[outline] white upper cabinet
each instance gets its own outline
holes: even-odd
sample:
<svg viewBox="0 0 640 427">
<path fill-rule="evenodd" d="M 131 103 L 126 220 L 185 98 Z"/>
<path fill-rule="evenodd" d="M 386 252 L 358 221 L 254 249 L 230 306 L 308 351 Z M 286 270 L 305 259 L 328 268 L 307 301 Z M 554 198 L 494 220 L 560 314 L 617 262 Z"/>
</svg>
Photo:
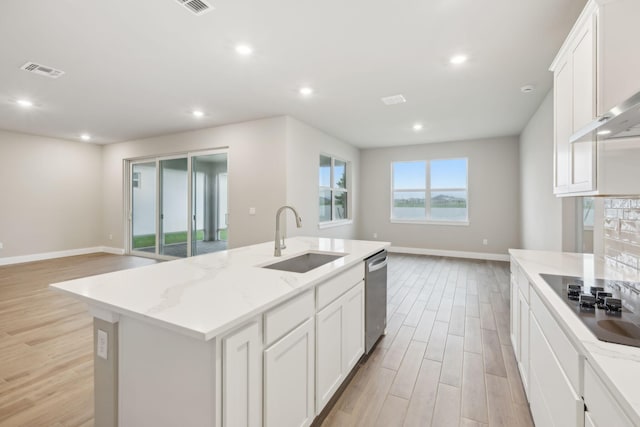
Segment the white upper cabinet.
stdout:
<svg viewBox="0 0 640 427">
<path fill-rule="evenodd" d="M 569 137 L 595 120 L 602 114 L 640 90 L 640 56 L 632 54 L 637 47 L 633 46 L 640 36 L 640 28 L 635 21 L 640 14 L 640 0 L 589 0 L 550 68 L 554 73 L 554 195 L 563 196 L 620 194 L 637 194 L 640 190 L 640 181 L 633 178 L 635 165 L 640 158 L 640 139 L 623 141 L 598 141 L 596 136 L 590 134 L 573 143 L 569 143 Z"/>
<path fill-rule="evenodd" d="M 594 5 L 584 11 L 565 45 L 566 47 L 552 67 L 554 74 L 554 90 L 555 170 L 554 193 L 558 195 L 569 195 L 573 193 L 594 191 L 596 187 L 595 142 L 591 140 L 585 140 L 571 144 L 568 139 L 575 131 L 588 124 L 596 118 L 596 79 L 597 57 L 596 39 L 597 23 L 597 9 Z"/>
</svg>

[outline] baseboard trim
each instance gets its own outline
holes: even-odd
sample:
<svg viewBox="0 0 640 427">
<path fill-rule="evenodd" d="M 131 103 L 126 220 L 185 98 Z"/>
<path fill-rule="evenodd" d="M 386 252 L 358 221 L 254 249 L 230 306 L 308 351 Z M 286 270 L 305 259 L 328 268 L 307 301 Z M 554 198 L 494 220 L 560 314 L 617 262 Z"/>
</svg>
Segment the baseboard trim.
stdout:
<svg viewBox="0 0 640 427">
<path fill-rule="evenodd" d="M 60 251 L 42 253 L 9 257 L 0 257 L 0 266 L 24 263 L 36 261 L 52 259 L 73 256 L 104 252 L 112 254 L 123 255 L 124 249 L 101 246 L 96 247 L 84 248 Z"/>
<path fill-rule="evenodd" d="M 509 261 L 511 257 L 507 254 L 499 254 L 489 253 L 473 252 L 457 251 L 433 249 L 417 248 L 404 247 L 390 246 L 387 251 L 394 253 L 398 253 L 420 255 L 425 255 L 438 256 L 458 258 L 486 260 L 499 261 Z"/>
<path fill-rule="evenodd" d="M 111 254 L 120 255 L 124 255 L 125 253 L 124 249 L 121 248 L 111 247 L 102 246 L 100 252 L 103 252 Z"/>
</svg>

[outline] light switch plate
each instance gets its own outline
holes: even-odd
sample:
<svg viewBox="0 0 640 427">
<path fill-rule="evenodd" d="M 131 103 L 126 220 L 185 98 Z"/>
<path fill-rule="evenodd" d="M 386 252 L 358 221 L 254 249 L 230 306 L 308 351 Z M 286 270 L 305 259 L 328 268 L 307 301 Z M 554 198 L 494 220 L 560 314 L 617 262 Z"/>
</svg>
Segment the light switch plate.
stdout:
<svg viewBox="0 0 640 427">
<path fill-rule="evenodd" d="M 103 359 L 107 360 L 108 356 L 108 335 L 106 331 L 98 329 L 97 334 L 97 340 L 96 347 L 97 356 Z"/>
<path fill-rule="evenodd" d="M 254 207 L 250 207 L 249 210 L 249 214 L 251 215 L 255 215 L 256 213 L 256 208 Z"/>
</svg>

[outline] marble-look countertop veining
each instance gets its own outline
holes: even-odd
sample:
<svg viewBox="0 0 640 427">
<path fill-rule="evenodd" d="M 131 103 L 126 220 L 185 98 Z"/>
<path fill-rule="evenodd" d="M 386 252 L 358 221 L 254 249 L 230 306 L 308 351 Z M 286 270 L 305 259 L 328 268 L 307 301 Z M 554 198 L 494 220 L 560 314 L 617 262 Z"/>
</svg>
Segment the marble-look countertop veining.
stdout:
<svg viewBox="0 0 640 427">
<path fill-rule="evenodd" d="M 269 242 L 132 269 L 78 279 L 50 285 L 52 289 L 69 294 L 86 302 L 90 307 L 118 315 L 128 316 L 139 319 L 200 339 L 209 340 L 245 321 L 337 274 L 362 261 L 369 256 L 389 246 L 387 242 L 364 241 L 310 237 L 293 237 L 286 240 L 287 248 L 282 251 L 282 257 L 273 257 L 274 243 Z M 314 251 L 338 253 L 345 256 L 305 273 L 292 273 L 259 267 L 289 258 L 308 251 Z"/>
<path fill-rule="evenodd" d="M 588 254 L 583 254 L 522 250 L 513 250 L 509 252 L 535 287 L 539 296 L 548 307 L 562 328 L 605 383 L 635 425 L 640 425 L 640 348 L 604 342 L 597 339 L 569 307 L 547 284 L 539 275 L 543 274 L 568 275 L 577 277 L 594 278 L 640 282 L 640 275 L 631 269 L 624 271 L 606 264 L 604 259 Z"/>
</svg>

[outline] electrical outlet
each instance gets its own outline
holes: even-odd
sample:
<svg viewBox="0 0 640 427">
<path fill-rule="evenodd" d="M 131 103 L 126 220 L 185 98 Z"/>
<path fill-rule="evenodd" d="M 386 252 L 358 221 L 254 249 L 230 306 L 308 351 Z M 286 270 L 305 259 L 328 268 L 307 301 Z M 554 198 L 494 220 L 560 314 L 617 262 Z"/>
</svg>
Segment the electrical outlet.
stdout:
<svg viewBox="0 0 640 427">
<path fill-rule="evenodd" d="M 4 243 L 0 242 L 0 249 L 3 249 L 3 244 Z"/>
<path fill-rule="evenodd" d="M 249 210 L 249 215 L 255 215 L 256 213 L 256 208 L 254 207 L 250 207 Z"/>
<path fill-rule="evenodd" d="M 483 245 L 488 245 L 488 239 L 484 238 L 486 239 L 483 239 Z"/>
<path fill-rule="evenodd" d="M 108 335 L 106 331 L 98 329 L 97 334 L 96 352 L 98 357 L 107 360 L 108 356 Z"/>
<path fill-rule="evenodd" d="M 110 233 L 108 236 L 109 240 L 113 240 L 113 235 Z"/>
<path fill-rule="evenodd" d="M 378 234 L 374 232 L 373 234 L 373 238 L 375 239 L 378 238 Z"/>
</svg>

